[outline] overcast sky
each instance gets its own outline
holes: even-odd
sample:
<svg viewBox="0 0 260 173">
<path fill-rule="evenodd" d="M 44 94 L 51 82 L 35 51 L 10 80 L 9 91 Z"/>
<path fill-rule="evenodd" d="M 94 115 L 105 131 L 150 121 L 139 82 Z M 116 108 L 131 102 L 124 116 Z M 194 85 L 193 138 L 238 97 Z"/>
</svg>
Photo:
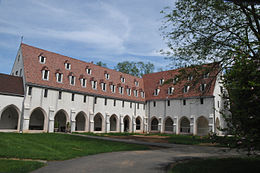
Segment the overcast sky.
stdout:
<svg viewBox="0 0 260 173">
<path fill-rule="evenodd" d="M 89 62 L 92 61 L 96 62 L 101 61 L 107 64 L 109 68 L 113 68 L 117 63 L 125 60 L 132 61 L 141 61 L 154 63 L 156 69 L 161 68 L 166 69 L 169 62 L 160 55 L 159 50 L 166 48 L 166 44 L 162 39 L 159 29 L 162 24 L 163 15 L 159 13 L 164 7 L 173 5 L 173 0 L 72 0 L 0 0 L 0 73 L 10 73 L 21 39 L 23 35 L 23 42 L 30 45 Z"/>
</svg>

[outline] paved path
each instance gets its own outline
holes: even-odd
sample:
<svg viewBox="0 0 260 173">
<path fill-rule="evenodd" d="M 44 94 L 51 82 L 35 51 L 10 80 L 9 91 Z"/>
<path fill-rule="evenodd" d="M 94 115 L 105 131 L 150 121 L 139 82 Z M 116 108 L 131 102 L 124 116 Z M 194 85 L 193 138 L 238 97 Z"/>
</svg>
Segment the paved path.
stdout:
<svg viewBox="0 0 260 173">
<path fill-rule="evenodd" d="M 124 139 L 113 139 L 105 137 L 101 137 L 89 136 L 92 138 L 103 138 L 101 139 L 131 143 L 146 144 L 154 146 L 170 147 L 155 150 L 139 151 L 130 151 L 118 152 L 106 153 L 82 157 L 64 161 L 56 161 L 48 162 L 48 165 L 33 172 L 36 173 L 84 173 L 88 172 L 93 173 L 111 173 L 133 173 L 131 172 L 137 173 L 141 172 L 142 173 L 150 173 L 165 172 L 166 167 L 170 164 L 177 161 L 190 159 L 194 158 L 217 157 L 234 156 L 238 156 L 239 153 L 232 151 L 227 151 L 222 148 L 200 146 L 184 145 L 170 144 L 152 143 L 136 141 L 131 140 L 130 142 Z"/>
</svg>

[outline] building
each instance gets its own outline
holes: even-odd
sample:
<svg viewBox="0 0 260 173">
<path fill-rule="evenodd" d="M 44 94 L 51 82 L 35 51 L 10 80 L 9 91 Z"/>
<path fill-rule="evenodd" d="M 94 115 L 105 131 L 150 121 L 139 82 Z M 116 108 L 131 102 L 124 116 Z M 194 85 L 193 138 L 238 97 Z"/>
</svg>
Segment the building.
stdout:
<svg viewBox="0 0 260 173">
<path fill-rule="evenodd" d="M 186 79 L 175 84 L 177 75 L 181 69 L 172 70 L 144 75 L 142 79 L 130 75 L 65 56 L 27 45 L 22 43 L 18 51 L 16 59 L 14 63 L 10 78 L 16 78 L 23 81 L 24 95 L 20 92 L 20 97 L 21 102 L 15 104 L 19 119 L 16 129 L 25 132 L 45 132 L 64 131 L 69 124 L 71 131 L 100 132 L 137 132 L 186 133 L 204 135 L 211 131 L 216 133 L 216 127 L 224 124 L 219 112 L 223 107 L 220 95 L 222 88 L 219 82 L 219 77 L 215 78 L 216 72 L 214 68 L 210 73 L 202 74 L 202 79 L 195 85 L 188 86 L 187 83 L 193 80 L 191 75 Z M 0 102 L 0 129 L 8 130 L 8 128 L 1 127 L 1 122 L 5 114 L 1 113 L 10 105 L 14 105 L 11 99 L 9 103 L 2 103 L 3 99 L 1 95 Z M 173 79 L 171 83 L 165 84 L 163 83 L 168 80 Z"/>
</svg>

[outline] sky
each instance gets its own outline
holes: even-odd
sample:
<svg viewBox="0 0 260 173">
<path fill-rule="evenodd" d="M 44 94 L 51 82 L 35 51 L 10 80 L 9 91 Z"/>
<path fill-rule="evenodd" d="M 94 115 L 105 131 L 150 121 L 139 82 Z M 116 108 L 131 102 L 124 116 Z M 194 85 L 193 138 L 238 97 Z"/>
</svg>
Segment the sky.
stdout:
<svg viewBox="0 0 260 173">
<path fill-rule="evenodd" d="M 89 62 L 93 61 L 95 63 L 99 61 L 106 63 L 109 68 L 114 68 L 118 62 L 127 61 L 140 61 L 154 63 L 156 72 L 159 68 L 168 69 L 169 62 L 159 52 L 160 49 L 168 49 L 162 37 L 159 29 L 162 24 L 163 15 L 160 12 L 164 7 L 173 5 L 173 0 L 73 0 L 0 0 L 0 73 L 10 73 L 18 50 L 21 42 L 21 36 L 23 36 L 23 43 L 27 44 L 74 58 Z"/>
</svg>

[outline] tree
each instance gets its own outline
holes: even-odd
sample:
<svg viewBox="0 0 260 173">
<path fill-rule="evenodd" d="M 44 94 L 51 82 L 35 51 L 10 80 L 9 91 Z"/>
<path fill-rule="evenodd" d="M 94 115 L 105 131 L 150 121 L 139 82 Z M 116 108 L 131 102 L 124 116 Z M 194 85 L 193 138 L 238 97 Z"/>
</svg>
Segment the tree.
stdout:
<svg viewBox="0 0 260 173">
<path fill-rule="evenodd" d="M 255 149 L 260 150 L 260 112 L 259 114 L 260 106 L 260 62 L 250 59 L 247 57 L 240 57 L 235 60 L 234 64 L 230 67 L 226 68 L 226 72 L 224 76 L 224 86 L 228 92 L 224 97 L 228 102 L 227 108 L 232 114 L 231 116 L 224 113 L 222 113 L 227 124 L 227 129 L 230 134 L 234 135 L 235 141 L 234 139 L 231 145 L 240 148 L 247 148 L 249 153 Z"/>
<path fill-rule="evenodd" d="M 106 67 L 107 69 L 107 64 L 100 61 L 99 61 L 95 64 L 102 67 Z"/>
<path fill-rule="evenodd" d="M 173 8 L 168 7 L 161 11 L 164 15 L 164 22 L 161 28 L 162 34 L 168 45 L 170 51 L 160 51 L 166 55 L 168 59 L 172 60 L 174 66 L 181 66 L 195 64 L 200 64 L 212 62 L 219 62 L 215 64 L 219 67 L 219 71 L 224 71 L 223 81 L 224 85 L 227 89 L 228 93 L 227 98 L 230 105 L 228 109 L 231 115 L 225 114 L 224 117 L 227 123 L 228 130 L 235 136 L 238 145 L 234 146 L 250 149 L 256 147 L 259 149 L 260 134 L 259 127 L 259 93 L 260 41 L 260 6 L 253 1 L 247 1 L 231 0 L 227 1 L 221 0 L 188 0 L 184 1 L 178 0 Z M 211 70 L 207 68 L 205 71 Z"/>
<path fill-rule="evenodd" d="M 141 77 L 145 74 L 152 73 L 154 70 L 154 65 L 149 62 L 146 64 L 143 62 L 134 62 L 124 61 L 119 63 L 113 68 L 116 70 L 125 73 L 130 74 L 137 77 Z"/>
<path fill-rule="evenodd" d="M 165 51 L 161 50 L 162 53 L 166 54 L 168 58 L 172 60 L 173 65 L 183 66 L 193 64 L 199 64 L 207 62 L 212 62 L 219 61 L 222 67 L 233 63 L 235 57 L 239 57 L 241 54 L 248 55 L 253 59 L 259 59 L 259 53 L 260 31 L 260 26 L 259 22 L 260 18 L 260 10 L 259 5 L 235 0 L 229 2 L 221 0 L 190 0 L 182 1 L 180 0 L 175 3 L 174 9 L 169 7 L 160 12 L 164 14 L 164 22 L 161 28 L 162 34 L 168 45 L 170 51 Z"/>
</svg>

